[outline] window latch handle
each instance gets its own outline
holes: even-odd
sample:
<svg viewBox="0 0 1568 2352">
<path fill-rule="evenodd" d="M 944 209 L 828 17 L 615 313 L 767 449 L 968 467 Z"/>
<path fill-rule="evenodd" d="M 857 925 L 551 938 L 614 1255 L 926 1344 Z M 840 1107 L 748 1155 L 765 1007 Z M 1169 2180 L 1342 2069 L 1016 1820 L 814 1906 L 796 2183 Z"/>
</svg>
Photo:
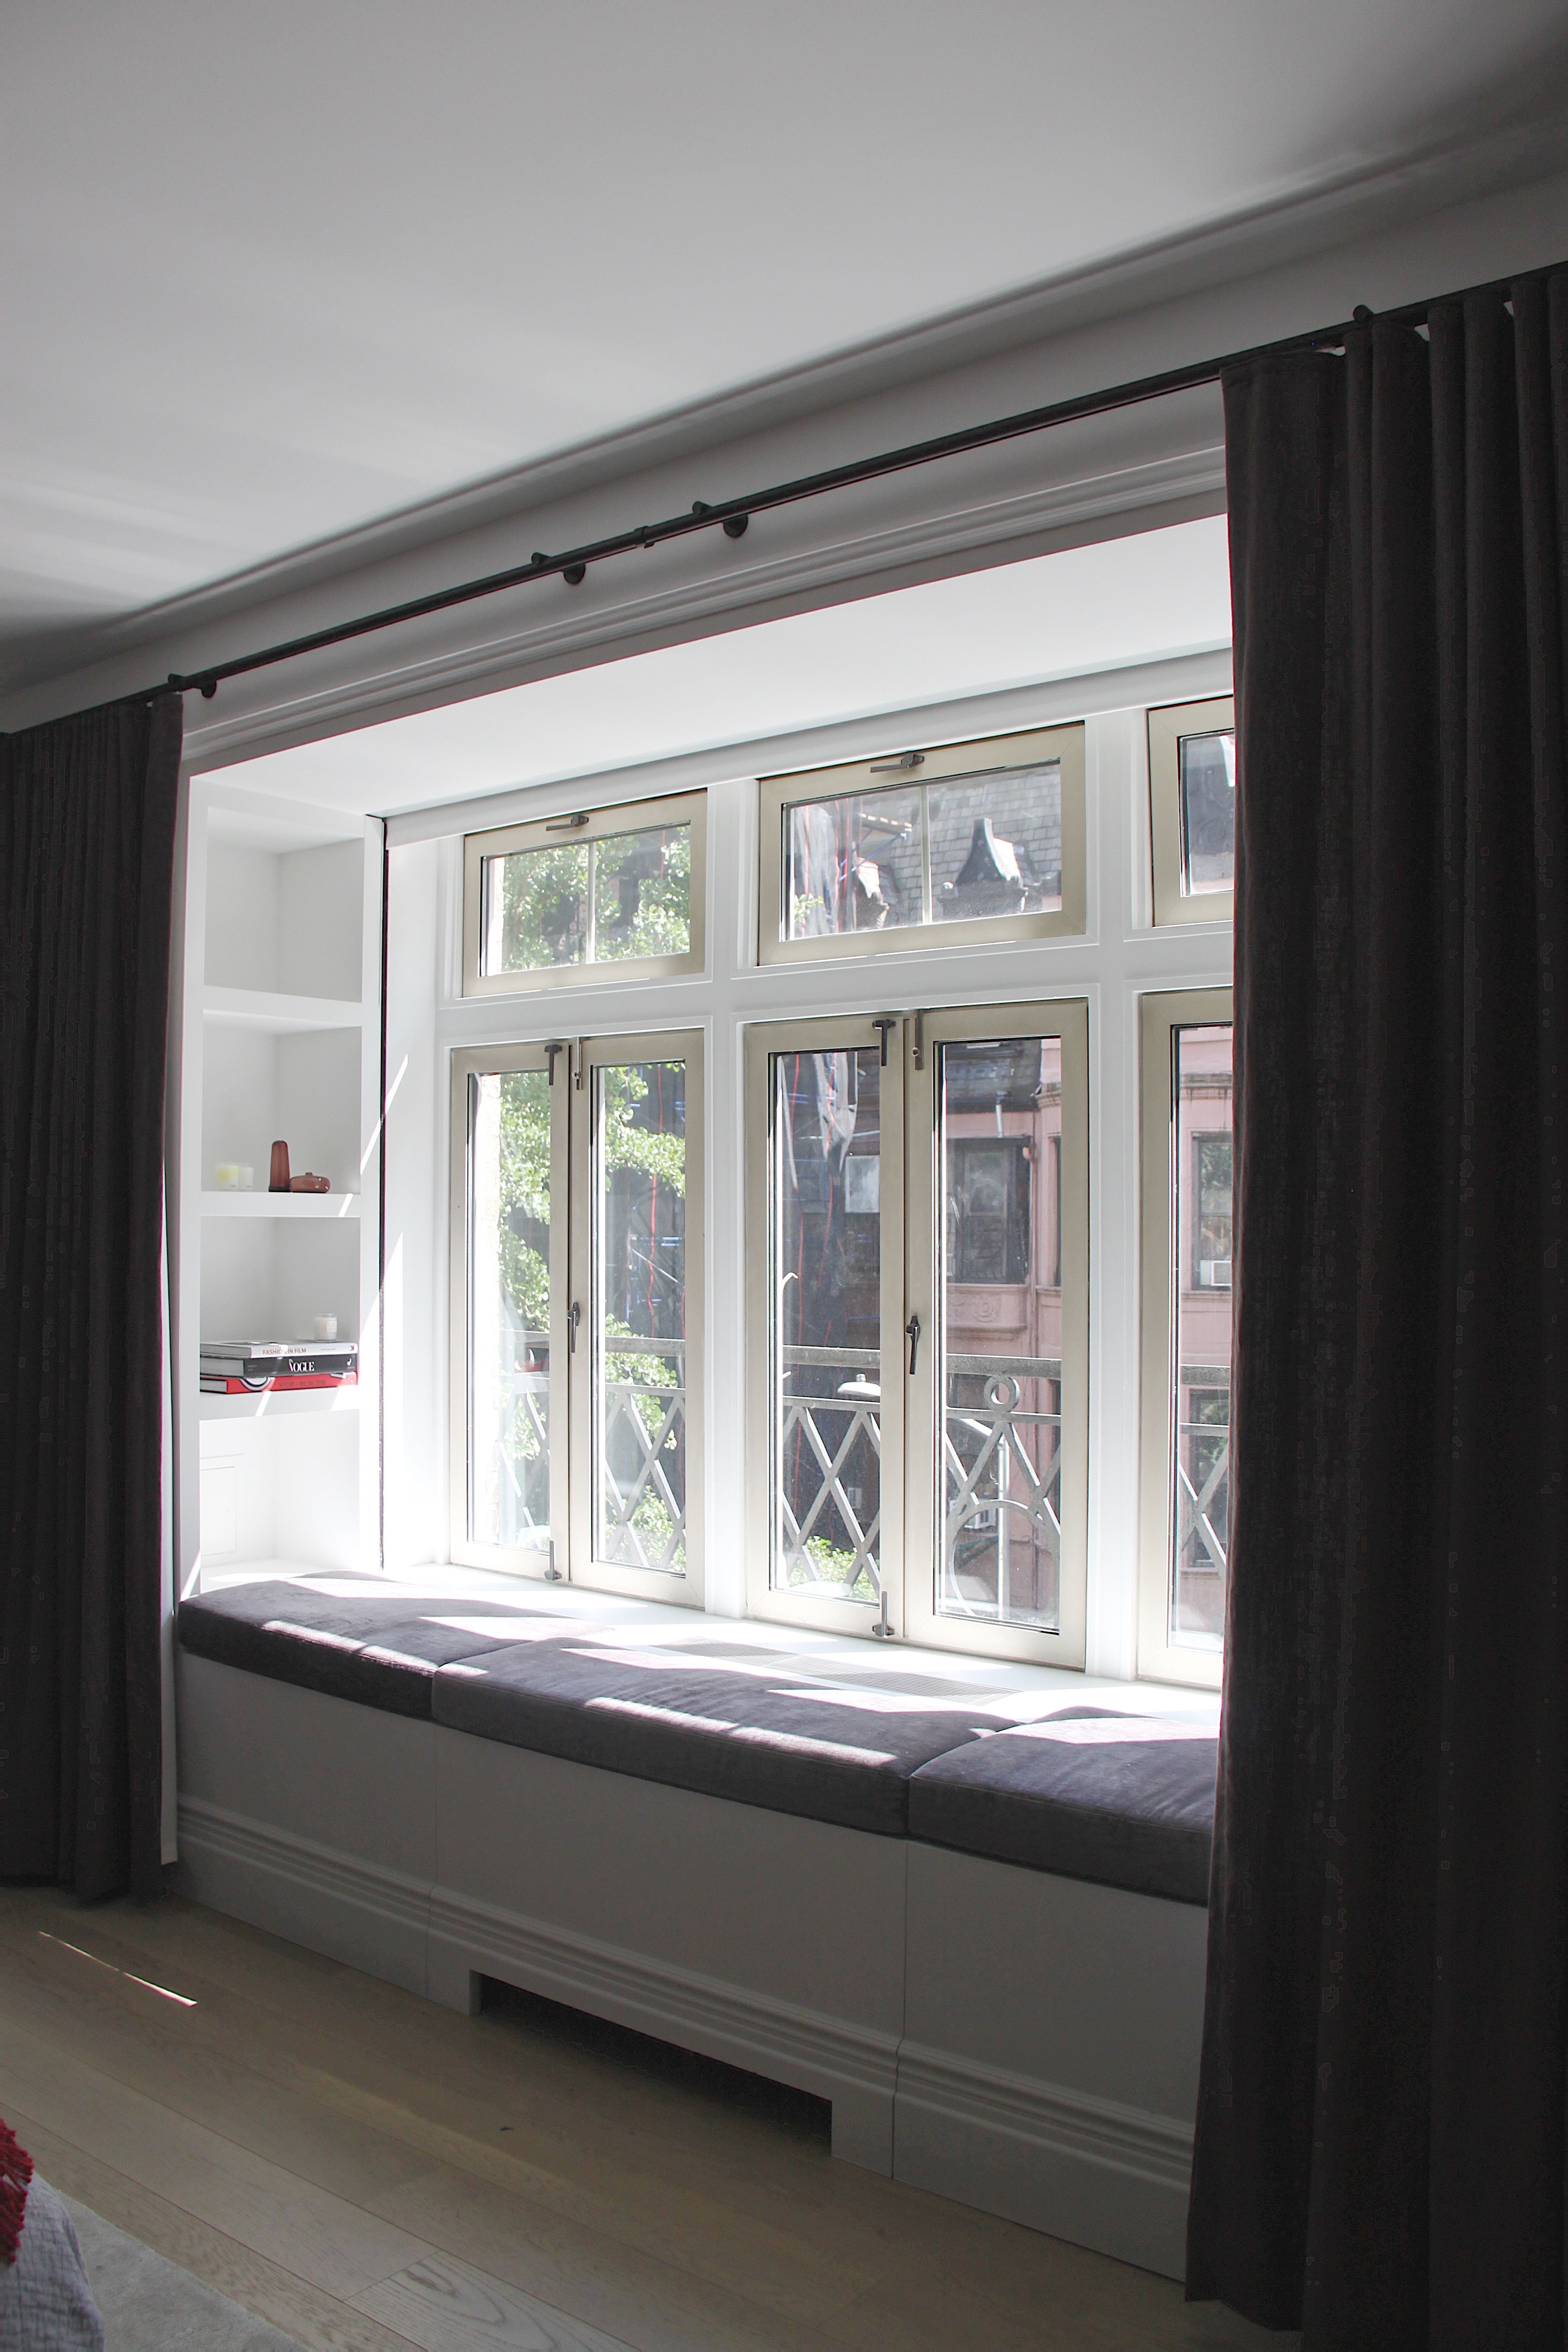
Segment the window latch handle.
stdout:
<svg viewBox="0 0 1568 2352">
<path fill-rule="evenodd" d="M 909 1371 L 911 1376 L 915 1373 L 921 1328 L 919 1314 L 913 1312 L 905 1327 L 905 1334 L 910 1341 L 910 1354 Z"/>
<path fill-rule="evenodd" d="M 554 1074 L 556 1059 L 562 1053 L 570 1051 L 564 1041 L 551 1041 L 544 1045 L 548 1062 L 548 1083 L 552 1088 L 554 1082 Z"/>
<path fill-rule="evenodd" d="M 870 1025 L 880 1033 L 880 1066 L 887 1067 L 889 1059 L 889 1034 L 899 1026 L 899 1016 L 877 1016 L 871 1021 Z"/>
<path fill-rule="evenodd" d="M 568 1308 L 568 1332 L 569 1352 L 574 1352 L 577 1342 L 577 1334 L 581 1318 L 580 1302 L 573 1301 Z"/>
</svg>

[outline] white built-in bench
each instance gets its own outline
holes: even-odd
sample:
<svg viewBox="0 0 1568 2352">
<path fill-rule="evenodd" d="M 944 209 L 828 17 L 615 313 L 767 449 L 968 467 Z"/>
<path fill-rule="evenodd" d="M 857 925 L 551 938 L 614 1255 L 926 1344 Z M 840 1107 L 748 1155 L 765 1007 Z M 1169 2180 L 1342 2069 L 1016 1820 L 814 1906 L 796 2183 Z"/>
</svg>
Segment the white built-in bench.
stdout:
<svg viewBox="0 0 1568 2352">
<path fill-rule="evenodd" d="M 1198 1697 L 996 1669 L 909 1651 L 868 1661 L 864 1645 L 681 1612 L 438 1574 L 421 1586 L 326 1574 L 237 1587 L 183 1604 L 178 1623 L 181 1883 L 197 1899 L 462 2010 L 489 1975 L 813 2092 L 832 2102 L 834 2154 L 1179 2277 L 1202 2007 L 1215 1764 L 1214 1706 Z"/>
</svg>

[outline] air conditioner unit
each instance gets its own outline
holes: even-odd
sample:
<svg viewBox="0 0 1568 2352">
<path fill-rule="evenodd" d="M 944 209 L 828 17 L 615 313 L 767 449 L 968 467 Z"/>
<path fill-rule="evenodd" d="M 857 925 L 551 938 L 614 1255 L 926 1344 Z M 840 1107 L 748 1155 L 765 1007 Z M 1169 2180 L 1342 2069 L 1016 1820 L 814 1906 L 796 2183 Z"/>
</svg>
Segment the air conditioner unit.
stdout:
<svg viewBox="0 0 1568 2352">
<path fill-rule="evenodd" d="M 1200 1260 L 1199 1265 L 1199 1287 L 1228 1288 L 1232 1286 L 1231 1261 L 1228 1257 L 1225 1259 Z"/>
</svg>

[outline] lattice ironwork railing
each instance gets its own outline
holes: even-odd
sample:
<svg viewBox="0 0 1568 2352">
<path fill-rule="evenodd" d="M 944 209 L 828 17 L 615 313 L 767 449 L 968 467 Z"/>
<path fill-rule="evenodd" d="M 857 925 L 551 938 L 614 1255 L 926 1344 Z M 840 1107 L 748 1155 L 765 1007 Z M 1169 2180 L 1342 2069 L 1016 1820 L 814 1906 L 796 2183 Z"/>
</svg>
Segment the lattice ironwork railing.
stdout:
<svg viewBox="0 0 1568 2352">
<path fill-rule="evenodd" d="M 1181 1574 L 1211 1572 L 1224 1577 L 1227 1565 L 1229 1438 L 1228 1425 L 1212 1422 L 1179 1423 L 1175 1483 L 1176 1523 L 1176 1558 Z M 1204 1440 L 1220 1441 L 1196 1484 L 1190 1466 Z M 1224 1534 L 1215 1524 L 1215 1499 L 1223 1498 L 1218 1515 L 1226 1521 Z"/>
<path fill-rule="evenodd" d="M 595 1434 L 595 1557 L 613 1564 L 680 1575 L 686 1571 L 686 1340 L 609 1333 L 601 1344 L 611 1366 L 626 1358 L 648 1363 L 649 1376 L 626 1369 L 600 1374 Z M 672 1376 L 654 1377 L 654 1368 L 673 1367 Z"/>
<path fill-rule="evenodd" d="M 788 1585 L 876 1601 L 879 1595 L 880 1476 L 881 1448 L 879 1359 L 876 1351 L 801 1346 L 783 1349 L 783 1388 L 775 1442 L 776 1571 Z M 978 1379 L 984 1383 L 979 1402 L 949 1404 L 944 1416 L 943 1452 L 946 1475 L 942 1553 L 942 1605 L 964 1613 L 1010 1613 L 1014 1544 L 1018 1538 L 1059 1562 L 1060 1415 L 1023 1403 L 1024 1381 L 1061 1381 L 1060 1360 L 952 1352 L 943 1360 L 947 1379 Z M 843 1373 L 831 1394 L 812 1393 L 791 1386 L 801 1374 Z M 983 1601 L 963 1587 L 978 1574 L 987 1590 Z M 983 1549 L 991 1558 L 983 1570 L 977 1555 Z"/>
<path fill-rule="evenodd" d="M 611 1372 L 601 1380 L 596 1433 L 595 1555 L 615 1564 L 677 1574 L 684 1572 L 686 1538 L 685 1463 L 686 1409 L 685 1340 L 611 1333 L 603 1347 Z M 500 1378 L 500 1540 L 508 1547 L 528 1549 L 549 1541 L 548 1369 L 510 1369 Z M 549 1333 L 523 1329 L 512 1335 L 516 1350 L 548 1360 Z"/>
<path fill-rule="evenodd" d="M 938 1606 L 946 1613 L 1005 1620 L 1039 1612 L 1042 1580 L 1054 1594 L 1061 1557 L 1060 1497 L 1062 1415 L 1024 1402 L 1024 1383 L 1060 1386 L 1061 1360 L 951 1353 L 944 1360 L 948 1376 L 978 1378 L 984 1383 L 981 1403 L 947 1405 L 943 1434 L 946 1493 Z M 1022 1597 L 1014 1592 L 1016 1571 L 1022 1568 L 1026 1587 Z"/>
</svg>

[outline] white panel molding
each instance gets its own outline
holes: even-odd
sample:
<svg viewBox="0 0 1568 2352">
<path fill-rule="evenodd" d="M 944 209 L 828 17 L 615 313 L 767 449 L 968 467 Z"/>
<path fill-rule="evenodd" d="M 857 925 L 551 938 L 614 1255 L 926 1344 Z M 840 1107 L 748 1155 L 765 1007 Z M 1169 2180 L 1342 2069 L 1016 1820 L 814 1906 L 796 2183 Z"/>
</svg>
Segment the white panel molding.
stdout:
<svg viewBox="0 0 1568 2352">
<path fill-rule="evenodd" d="M 195 1857 L 211 1857 L 248 1872 L 270 1874 L 300 1892 L 353 1906 L 389 1925 L 425 1932 L 428 1927 L 431 1889 L 428 1882 L 357 1858 L 309 1839 L 188 1795 L 180 1801 L 178 1819 L 182 1865 Z"/>
<path fill-rule="evenodd" d="M 906 2040 L 899 2045 L 898 2116 L 916 2106 L 941 2119 L 1024 2138 L 1058 2156 L 1102 2167 L 1186 2200 L 1193 2148 L 1193 2127 L 1177 2119 L 1037 2080 Z"/>
</svg>

